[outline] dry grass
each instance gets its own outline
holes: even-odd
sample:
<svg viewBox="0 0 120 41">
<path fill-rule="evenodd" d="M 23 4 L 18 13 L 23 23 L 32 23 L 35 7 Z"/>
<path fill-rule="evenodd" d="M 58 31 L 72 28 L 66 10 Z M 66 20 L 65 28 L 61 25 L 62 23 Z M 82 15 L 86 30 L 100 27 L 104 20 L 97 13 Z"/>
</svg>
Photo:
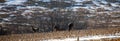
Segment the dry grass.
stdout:
<svg viewBox="0 0 120 41">
<path fill-rule="evenodd" d="M 120 28 L 106 28 L 104 29 L 97 29 L 83 30 L 79 30 L 75 31 L 77 30 L 71 31 L 60 31 L 45 33 L 41 33 L 27 34 L 14 34 L 10 35 L 0 36 L 0 40 L 3 41 L 36 41 L 44 39 L 51 39 L 64 38 L 72 37 L 76 37 L 80 36 L 80 37 L 84 36 L 93 35 L 104 35 L 113 34 L 114 36 L 115 33 L 119 33 L 120 32 Z M 120 39 L 119 38 L 119 40 L 120 40 Z"/>
</svg>

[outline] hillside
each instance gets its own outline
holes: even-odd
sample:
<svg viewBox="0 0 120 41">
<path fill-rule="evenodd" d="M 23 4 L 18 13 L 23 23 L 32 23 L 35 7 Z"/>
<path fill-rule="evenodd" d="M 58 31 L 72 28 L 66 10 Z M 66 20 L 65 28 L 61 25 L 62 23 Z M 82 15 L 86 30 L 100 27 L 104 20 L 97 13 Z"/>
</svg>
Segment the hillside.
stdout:
<svg viewBox="0 0 120 41">
<path fill-rule="evenodd" d="M 59 41 L 57 40 L 64 41 L 119 41 L 120 39 L 120 1 L 118 0 L 84 0 L 5 0 L 0 0 L 0 41 Z"/>
</svg>

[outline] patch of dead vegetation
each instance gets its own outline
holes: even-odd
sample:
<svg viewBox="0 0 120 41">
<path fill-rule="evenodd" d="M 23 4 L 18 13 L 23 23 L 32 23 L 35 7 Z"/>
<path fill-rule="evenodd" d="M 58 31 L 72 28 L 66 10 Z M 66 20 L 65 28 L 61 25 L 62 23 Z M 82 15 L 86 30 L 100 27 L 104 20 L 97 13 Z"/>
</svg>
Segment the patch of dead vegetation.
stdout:
<svg viewBox="0 0 120 41">
<path fill-rule="evenodd" d="M 41 33 L 27 34 L 14 34 L 10 35 L 0 36 L 0 40 L 3 41 L 21 41 L 19 40 L 24 41 L 22 40 L 27 41 L 36 41 L 44 39 L 57 39 L 64 38 L 75 37 L 79 37 L 77 36 L 81 37 L 84 36 L 97 35 L 111 35 L 109 34 L 114 35 L 115 33 L 119 33 L 120 32 L 120 28 L 106 28 L 102 29 L 91 29 L 83 30 L 79 30 L 65 31 L 60 31 L 45 33 Z M 116 39 L 115 38 L 115 40 L 116 40 Z"/>
</svg>

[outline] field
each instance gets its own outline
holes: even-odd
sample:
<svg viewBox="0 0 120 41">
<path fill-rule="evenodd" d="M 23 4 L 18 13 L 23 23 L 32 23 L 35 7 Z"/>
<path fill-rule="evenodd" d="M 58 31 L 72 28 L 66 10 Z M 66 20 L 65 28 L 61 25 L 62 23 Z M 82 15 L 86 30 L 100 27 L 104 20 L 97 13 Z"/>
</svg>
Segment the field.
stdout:
<svg viewBox="0 0 120 41">
<path fill-rule="evenodd" d="M 81 30 L 67 31 L 59 31 L 47 33 L 41 33 L 27 34 L 15 34 L 3 36 L 0 36 L 0 40 L 3 41 L 39 41 L 37 40 L 42 41 L 52 39 L 61 39 L 75 37 L 81 37 L 90 36 L 103 35 L 108 36 L 106 35 L 111 35 L 120 36 L 120 28 L 107 28 L 103 29 L 95 29 L 85 30 Z M 108 38 L 97 40 L 95 40 L 94 39 L 92 40 L 87 40 L 89 41 L 93 41 L 94 40 L 94 41 L 102 41 L 100 40 L 105 41 L 119 41 L 120 39 L 120 37 L 116 38 L 110 39 L 112 38 L 108 39 L 110 38 L 106 39 Z"/>
</svg>

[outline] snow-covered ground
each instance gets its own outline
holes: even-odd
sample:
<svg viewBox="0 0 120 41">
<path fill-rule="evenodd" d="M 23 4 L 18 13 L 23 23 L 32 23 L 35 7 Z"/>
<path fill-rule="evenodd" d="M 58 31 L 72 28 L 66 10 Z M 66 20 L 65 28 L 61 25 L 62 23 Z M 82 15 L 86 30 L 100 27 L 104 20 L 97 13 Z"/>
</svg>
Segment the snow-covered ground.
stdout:
<svg viewBox="0 0 120 41">
<path fill-rule="evenodd" d="M 120 36 L 114 35 L 107 35 L 109 36 L 101 35 L 97 35 L 95 36 L 91 36 L 81 37 L 77 38 L 79 37 L 70 38 L 60 39 L 54 39 L 42 40 L 43 41 L 77 41 L 77 40 L 81 41 L 94 40 L 98 40 L 106 38 L 110 39 L 119 38 L 120 38 Z M 119 34 L 120 34 L 120 33 L 119 32 Z"/>
<path fill-rule="evenodd" d="M 23 2 L 27 2 L 27 0 L 6 0 L 5 4 L 12 5 L 10 4 L 15 5 L 22 4 Z"/>
<path fill-rule="evenodd" d="M 72 0 L 76 3 L 73 4 L 73 6 L 71 6 L 71 9 L 73 9 L 73 11 L 76 11 L 76 9 L 81 8 L 90 9 L 88 10 L 93 10 L 94 8 L 94 10 L 98 8 L 104 8 L 106 10 L 110 10 L 111 11 L 115 9 L 117 8 L 115 7 L 120 8 L 120 4 L 119 6 L 120 3 L 118 2 L 114 3 L 108 2 L 104 0 Z M 29 1 L 27 0 L 6 0 L 5 4 L 10 5 L 19 5 L 24 4 L 22 3 Z M 50 2 L 52 0 L 40 0 L 37 2 L 41 1 L 46 2 Z M 85 5 L 87 4 L 84 2 L 89 2 L 90 1 L 93 3 L 91 4 L 87 3 L 89 5 Z M 2 7 L 4 6 L 0 6 L 0 8 Z M 85 3 L 86 4 L 82 4 L 84 3 Z M 31 7 L 33 7 L 32 5 Z M 41 7 L 40 5 L 39 7 Z M 68 2 L 68 1 L 67 0 L 67 2 Z M 69 2 L 70 2 L 70 1 L 69 0 Z M 75 6 L 76 5 L 78 6 Z M 80 5 L 80 6 L 79 7 L 79 5 Z M 93 5 L 94 5 L 94 6 L 93 7 Z M 109 6 L 110 5 L 112 6 Z M 92 8 L 91 9 L 91 7 L 92 7 Z"/>
</svg>

